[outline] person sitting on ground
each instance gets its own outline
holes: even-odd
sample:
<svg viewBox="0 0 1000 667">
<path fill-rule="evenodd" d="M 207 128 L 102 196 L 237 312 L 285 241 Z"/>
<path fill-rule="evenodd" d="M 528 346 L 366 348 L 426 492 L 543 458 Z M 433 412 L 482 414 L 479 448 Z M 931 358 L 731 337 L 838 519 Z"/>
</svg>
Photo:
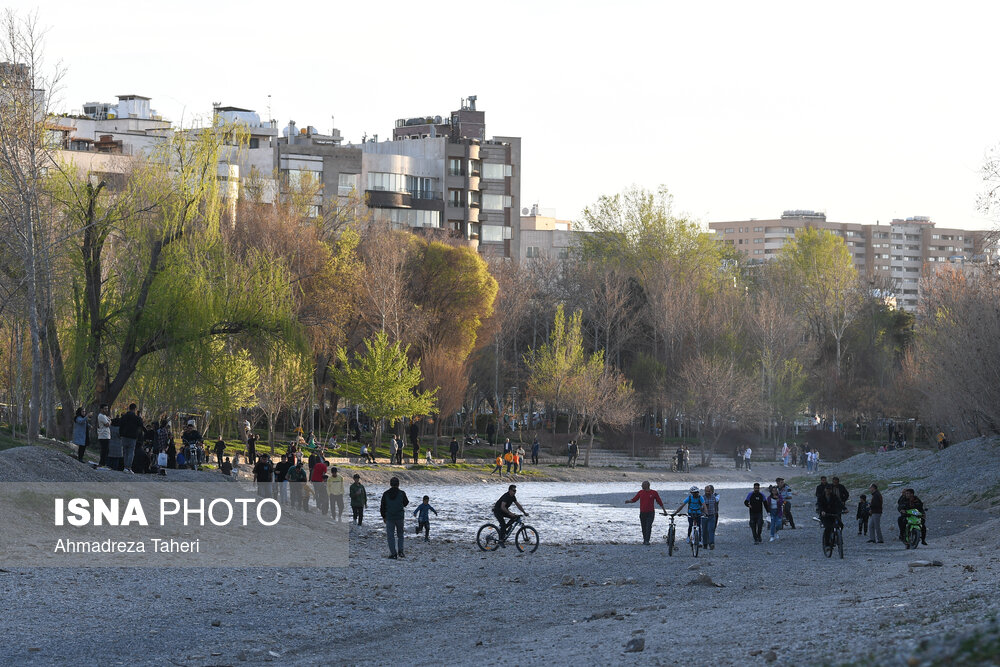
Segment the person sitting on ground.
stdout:
<svg viewBox="0 0 1000 667">
<path fill-rule="evenodd" d="M 840 526 L 841 516 L 845 507 L 843 502 L 834 485 L 828 485 L 824 490 L 824 494 L 818 503 L 819 517 L 824 527 L 823 544 L 829 546 L 832 535 L 835 527 Z"/>
<path fill-rule="evenodd" d="M 508 491 L 497 500 L 493 507 L 493 513 L 499 522 L 501 546 L 505 546 L 505 541 L 509 530 L 519 516 L 510 511 L 510 507 L 513 503 L 525 516 L 529 516 L 527 512 L 516 499 L 516 485 L 512 484 L 508 486 Z"/>
<path fill-rule="evenodd" d="M 224 459 L 220 466 L 220 469 L 223 474 L 228 476 L 231 475 L 233 467 L 229 457 L 224 457 Z"/>
<path fill-rule="evenodd" d="M 691 535 L 692 529 L 697 521 L 700 525 L 701 517 L 703 512 L 704 500 L 700 495 L 700 490 L 696 485 L 689 488 L 689 494 L 677 509 L 675 513 L 679 513 L 686 504 L 688 508 L 688 520 L 687 543 L 691 544 Z"/>
</svg>

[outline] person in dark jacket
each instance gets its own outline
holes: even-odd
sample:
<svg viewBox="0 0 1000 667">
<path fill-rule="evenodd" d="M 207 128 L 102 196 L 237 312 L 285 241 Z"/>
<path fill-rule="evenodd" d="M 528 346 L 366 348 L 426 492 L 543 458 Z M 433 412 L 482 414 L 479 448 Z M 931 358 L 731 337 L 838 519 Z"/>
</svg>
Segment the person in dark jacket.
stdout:
<svg viewBox="0 0 1000 667">
<path fill-rule="evenodd" d="M 449 444 L 449 449 L 451 457 L 453 464 L 457 463 L 457 459 L 459 451 L 459 445 L 457 440 L 454 436 Z"/>
<path fill-rule="evenodd" d="M 760 492 L 760 483 L 754 483 L 753 487 L 753 491 L 748 494 L 745 499 L 744 504 L 749 510 L 749 514 L 750 526 L 753 534 L 754 544 L 762 544 L 762 532 L 764 524 L 763 516 L 765 511 L 765 505 L 766 497 Z"/>
<path fill-rule="evenodd" d="M 73 442 L 78 448 L 78 461 L 83 461 L 88 441 L 88 428 L 89 424 L 85 407 L 78 408 L 74 417 L 73 432 Z"/>
<path fill-rule="evenodd" d="M 846 507 L 850 496 L 849 492 L 846 488 L 840 481 L 839 477 L 832 477 L 832 485 L 834 488 L 843 505 Z"/>
<path fill-rule="evenodd" d="M 869 507 L 870 512 L 868 533 L 870 538 L 867 542 L 874 543 L 883 543 L 883 538 L 880 523 L 883 510 L 883 498 L 876 484 L 871 484 L 869 489 L 871 496 Z"/>
<path fill-rule="evenodd" d="M 828 485 L 824 490 L 824 496 L 818 501 L 818 508 L 820 519 L 824 527 L 823 544 L 829 544 L 834 528 L 839 524 L 845 506 L 840 496 L 837 492 L 835 485 Z"/>
<path fill-rule="evenodd" d="M 226 446 L 225 441 L 220 437 L 216 442 L 214 446 L 214 451 L 216 455 L 217 459 L 218 466 L 221 468 L 223 462 L 223 458 Z"/>
<path fill-rule="evenodd" d="M 538 440 L 537 436 L 535 436 L 531 448 L 531 459 L 533 465 L 538 465 L 539 460 L 540 448 L 540 444 Z"/>
<path fill-rule="evenodd" d="M 258 495 L 266 498 L 273 497 L 272 493 L 273 471 L 273 464 L 269 456 L 262 453 L 254 467 L 253 472 L 257 483 Z"/>
<path fill-rule="evenodd" d="M 413 463 L 415 464 L 419 463 L 419 452 L 420 448 L 419 443 L 420 428 L 419 423 L 415 420 L 411 420 L 409 431 L 409 438 L 410 438 L 413 455 Z"/>
<path fill-rule="evenodd" d="M 911 509 L 917 509 L 921 514 L 921 543 L 926 546 L 926 517 L 924 505 L 920 499 L 916 497 L 914 489 L 904 489 L 897 503 L 899 537 L 900 541 L 906 541 L 905 535 L 906 525 L 906 512 Z"/>
<path fill-rule="evenodd" d="M 125 472 L 131 472 L 132 463 L 137 445 L 137 441 L 141 438 L 144 431 L 142 420 L 137 413 L 137 404 L 131 403 L 128 407 L 128 412 L 123 415 L 119 419 L 119 435 L 121 440 L 123 451 L 123 459 L 122 464 Z"/>
<path fill-rule="evenodd" d="M 405 493 L 399 487 L 399 480 L 396 476 L 390 479 L 390 488 L 381 496 L 380 514 L 386 526 L 387 539 L 390 553 L 389 558 L 393 559 L 405 557 L 404 550 L 404 509 L 408 504 L 408 499 Z"/>
</svg>

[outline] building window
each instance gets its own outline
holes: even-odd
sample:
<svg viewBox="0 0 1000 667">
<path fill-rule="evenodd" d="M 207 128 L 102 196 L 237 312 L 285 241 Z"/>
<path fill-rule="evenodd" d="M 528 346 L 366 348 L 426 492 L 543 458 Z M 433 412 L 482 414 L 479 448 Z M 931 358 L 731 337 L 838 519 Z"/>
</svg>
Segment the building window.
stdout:
<svg viewBox="0 0 1000 667">
<path fill-rule="evenodd" d="M 452 176 L 459 176 L 463 175 L 463 171 L 462 166 L 464 161 L 460 158 L 450 158 L 448 165 L 448 174 Z"/>
<path fill-rule="evenodd" d="M 260 141 L 259 138 L 253 137 L 249 139 L 249 148 L 252 149 L 258 149 Z"/>
<path fill-rule="evenodd" d="M 569 258 L 569 248 L 558 248 L 558 258 L 564 260 Z"/>
<path fill-rule="evenodd" d="M 482 208 L 486 210 L 502 210 L 511 205 L 511 197 L 506 195 L 487 193 L 482 193 Z"/>
<path fill-rule="evenodd" d="M 495 179 L 499 180 L 511 175 L 511 170 L 510 165 L 506 165 L 502 163 L 482 162 L 482 177 L 486 179 Z"/>
<path fill-rule="evenodd" d="M 376 172 L 368 172 L 368 190 L 378 191 L 401 192 L 406 192 L 406 178 L 404 174 Z"/>
<path fill-rule="evenodd" d="M 540 257 L 540 248 L 532 246 L 528 246 L 526 249 L 526 258 L 536 258 Z"/>
<path fill-rule="evenodd" d="M 360 174 L 338 173 L 338 194 L 341 196 L 349 196 L 353 192 L 359 190 L 360 180 Z"/>
<path fill-rule="evenodd" d="M 482 164 L 480 160 L 469 160 L 469 175 L 474 176 L 479 176 L 480 174 Z"/>
<path fill-rule="evenodd" d="M 481 232 L 480 239 L 482 242 L 495 243 L 503 242 L 503 230 L 501 226 L 485 224 L 481 226 Z"/>
<path fill-rule="evenodd" d="M 756 244 L 759 244 L 764 242 L 764 239 L 762 238 L 755 238 L 753 242 Z"/>
<path fill-rule="evenodd" d="M 375 218 L 384 222 L 388 222 L 398 226 L 409 227 L 419 227 L 440 228 L 440 211 L 433 211 L 410 209 L 373 209 Z"/>
<path fill-rule="evenodd" d="M 758 232 L 759 233 L 764 231 L 764 228 L 762 227 L 754 227 L 753 230 L 754 232 Z"/>
<path fill-rule="evenodd" d="M 734 228 L 726 228 L 725 231 L 726 234 L 731 234 L 735 232 Z"/>
<path fill-rule="evenodd" d="M 457 207 L 463 207 L 462 196 L 462 190 L 458 189 L 449 189 L 449 197 L 448 202 L 450 206 Z"/>
<path fill-rule="evenodd" d="M 322 171 L 314 171 L 294 169 L 289 169 L 285 171 L 288 188 L 295 190 L 302 190 L 310 187 L 314 187 L 318 186 L 321 191 L 322 187 Z"/>
</svg>

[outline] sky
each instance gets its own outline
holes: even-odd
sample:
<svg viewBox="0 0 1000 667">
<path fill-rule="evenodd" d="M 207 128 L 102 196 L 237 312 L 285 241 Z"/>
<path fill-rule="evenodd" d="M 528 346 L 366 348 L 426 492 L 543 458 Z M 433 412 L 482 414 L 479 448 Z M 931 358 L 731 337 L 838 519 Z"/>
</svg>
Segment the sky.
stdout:
<svg viewBox="0 0 1000 667">
<path fill-rule="evenodd" d="M 522 207 L 537 203 L 571 220 L 599 197 L 634 185 L 650 189 L 665 185 L 674 195 L 675 210 L 703 222 L 776 218 L 785 209 L 821 209 L 833 221 L 867 223 L 924 214 L 941 226 L 981 229 L 997 225 L 975 208 L 983 185 L 979 171 L 988 149 L 1000 143 L 1000 91 L 995 44 L 1000 2 L 649 2 L 531 1 L 432 3 L 415 2 L 228 2 L 176 0 L 170 3 L 7 0 L 6 7 L 22 13 L 38 11 L 49 63 L 61 61 L 66 70 L 55 108 L 78 112 L 85 101 L 111 101 L 124 92 L 149 96 L 156 111 L 178 124 L 208 119 L 213 103 L 251 108 L 286 125 L 289 119 L 328 132 L 333 120 L 348 141 L 390 137 L 396 118 L 449 114 L 468 95 L 477 95 L 489 135 L 522 136 Z"/>
</svg>

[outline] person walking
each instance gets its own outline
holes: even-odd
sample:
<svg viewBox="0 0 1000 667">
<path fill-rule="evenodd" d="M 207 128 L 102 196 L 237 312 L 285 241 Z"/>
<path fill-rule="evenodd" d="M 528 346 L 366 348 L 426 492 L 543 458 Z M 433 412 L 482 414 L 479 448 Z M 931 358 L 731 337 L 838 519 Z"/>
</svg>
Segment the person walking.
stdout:
<svg viewBox="0 0 1000 667">
<path fill-rule="evenodd" d="M 876 484 L 871 484 L 869 488 L 871 496 L 869 503 L 869 525 L 868 532 L 869 538 L 868 543 L 883 543 L 883 538 L 880 523 L 883 511 L 883 498 Z"/>
<path fill-rule="evenodd" d="M 310 473 L 310 480 L 312 488 L 314 492 L 317 508 L 321 511 L 323 515 L 326 515 L 329 509 L 329 499 L 327 487 L 327 476 L 328 467 L 324 459 L 320 457 L 311 468 Z"/>
<path fill-rule="evenodd" d="M 525 451 L 523 446 L 519 446 L 515 454 L 516 458 L 517 467 L 517 471 L 520 475 L 523 469 L 523 459 L 525 455 Z"/>
<path fill-rule="evenodd" d="M 494 467 L 490 474 L 491 477 L 494 473 L 498 473 L 502 480 L 503 472 L 502 468 L 503 464 L 503 459 L 499 454 L 494 461 Z"/>
<path fill-rule="evenodd" d="M 715 534 L 719 518 L 719 496 L 715 492 L 713 485 L 706 485 L 704 492 L 703 501 L 704 501 L 702 519 L 702 546 L 714 551 L 715 541 Z"/>
<path fill-rule="evenodd" d="M 216 442 L 214 446 L 214 451 L 216 455 L 218 466 L 221 468 L 226 445 L 225 441 L 220 437 Z"/>
<path fill-rule="evenodd" d="M 652 527 L 655 516 L 655 510 L 654 503 L 658 504 L 665 513 L 665 507 L 657 491 L 651 490 L 649 481 L 643 481 L 641 485 L 641 489 L 632 499 L 624 501 L 627 504 L 640 502 L 639 515 L 641 528 L 644 545 L 650 545 Z"/>
<path fill-rule="evenodd" d="M 764 523 L 763 515 L 766 508 L 766 497 L 760 492 L 760 483 L 754 483 L 753 490 L 745 497 L 744 504 L 749 510 L 749 521 L 754 541 L 754 544 L 762 544 L 762 539 L 761 535 Z"/>
<path fill-rule="evenodd" d="M 417 517 L 418 521 L 415 534 L 419 534 L 422 529 L 425 534 L 424 542 L 429 542 L 429 513 L 432 512 L 437 516 L 437 511 L 429 504 L 429 496 L 425 495 L 422 499 L 422 503 L 414 510 L 413 515 Z"/>
<path fill-rule="evenodd" d="M 286 478 L 288 481 L 292 507 L 304 511 L 308 511 L 308 495 L 305 488 L 308 477 L 308 473 L 303 467 L 302 461 L 298 460 L 295 465 L 289 468 Z"/>
<path fill-rule="evenodd" d="M 509 476 L 511 473 L 512 466 L 516 466 L 515 459 L 515 455 L 510 451 L 506 451 L 503 455 L 503 459 L 506 465 L 506 471 Z"/>
<path fill-rule="evenodd" d="M 326 490 L 329 500 L 331 519 L 340 522 L 344 511 L 344 478 L 339 476 L 337 467 L 329 467 L 329 476 L 326 480 Z"/>
<path fill-rule="evenodd" d="M 380 514 L 386 526 L 387 541 L 390 553 L 389 558 L 393 559 L 405 557 L 404 550 L 404 509 L 409 503 L 407 496 L 399 487 L 400 482 L 396 476 L 390 479 L 390 489 L 383 493 L 380 504 Z"/>
<path fill-rule="evenodd" d="M 791 488 L 786 484 L 783 477 L 777 477 L 775 482 L 782 500 L 782 509 L 783 521 L 787 520 L 790 529 L 796 529 L 791 509 L 792 508 L 790 500 L 793 495 Z"/>
<path fill-rule="evenodd" d="M 449 450 L 451 458 L 453 464 L 457 464 L 457 460 L 459 452 L 459 444 L 456 438 L 452 437 L 451 441 L 449 444 Z"/>
<path fill-rule="evenodd" d="M 749 446 L 745 449 L 743 459 L 744 457 L 744 466 L 747 471 L 752 471 L 751 464 L 751 460 L 752 450 Z"/>
<path fill-rule="evenodd" d="M 99 446 L 99 467 L 106 467 L 108 464 L 108 454 L 111 437 L 111 426 L 110 409 L 108 404 L 102 404 L 99 409 L 97 420 L 97 435 Z"/>
<path fill-rule="evenodd" d="M 782 506 L 783 502 L 779 493 L 776 487 L 771 486 L 769 495 L 765 500 L 765 506 L 769 514 L 770 520 L 770 537 L 769 542 L 773 542 L 779 538 L 778 533 L 781 527 L 782 521 Z"/>
<path fill-rule="evenodd" d="M 870 517 L 870 505 L 865 494 L 861 494 L 857 509 L 856 517 L 858 524 L 858 534 L 860 537 L 863 533 L 867 537 L 868 527 L 868 521 Z"/>
<path fill-rule="evenodd" d="M 741 469 L 743 460 L 743 452 L 742 448 L 737 445 L 734 450 L 734 457 L 735 467 L 737 470 Z M 682 450 L 678 449 L 679 453 Z"/>
<path fill-rule="evenodd" d="M 81 462 L 83 462 L 84 457 L 87 446 L 89 422 L 85 408 L 79 406 L 74 417 L 72 442 L 78 447 L 77 459 Z"/>
<path fill-rule="evenodd" d="M 787 442 L 784 442 L 781 455 L 782 457 L 784 467 L 788 467 L 790 462 L 791 452 Z"/>
<path fill-rule="evenodd" d="M 362 526 L 364 511 L 367 505 L 367 491 L 361 482 L 359 473 L 353 476 L 354 481 L 349 488 L 349 492 L 352 511 L 352 520 L 357 526 Z"/>
<path fill-rule="evenodd" d="M 539 461 L 540 445 L 537 436 L 535 436 L 531 448 L 531 459 L 533 465 L 538 465 Z"/>
<path fill-rule="evenodd" d="M 413 419 L 410 423 L 409 431 L 409 435 L 411 442 L 413 458 L 413 464 L 415 465 L 419 463 L 419 459 L 420 443 L 419 439 L 420 433 L 420 427 L 417 420 Z"/>
</svg>

